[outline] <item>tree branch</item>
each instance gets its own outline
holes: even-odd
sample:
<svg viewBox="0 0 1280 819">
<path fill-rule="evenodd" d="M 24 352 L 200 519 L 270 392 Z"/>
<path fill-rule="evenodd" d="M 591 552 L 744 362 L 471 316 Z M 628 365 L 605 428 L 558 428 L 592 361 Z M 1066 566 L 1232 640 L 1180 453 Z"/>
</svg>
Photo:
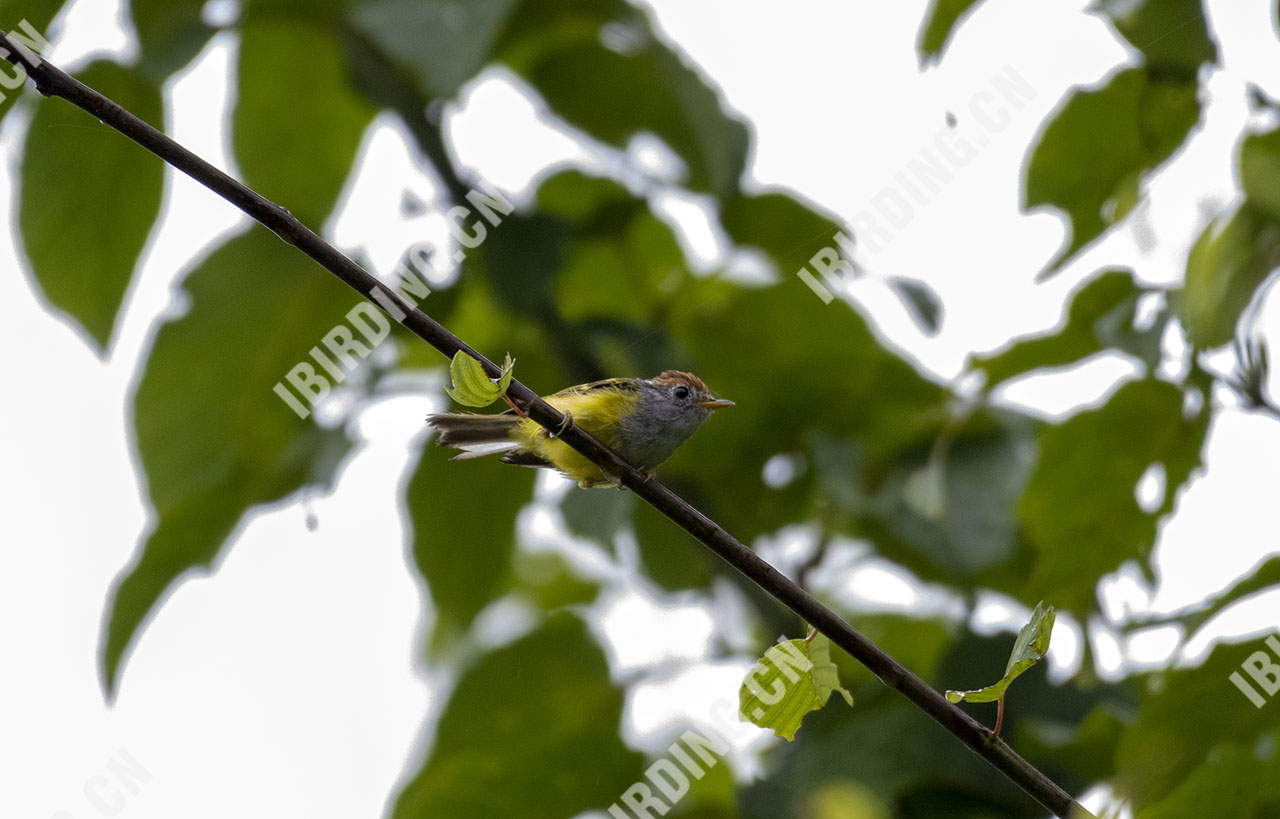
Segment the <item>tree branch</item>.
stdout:
<svg viewBox="0 0 1280 819">
<path fill-rule="evenodd" d="M 657 509 L 868 668 L 886 684 L 901 693 L 1059 818 L 1091 816 L 1072 797 L 998 738 L 846 622 L 692 506 L 657 481 L 641 473 L 575 424 L 558 436 Z M 126 136 L 227 200 L 372 301 L 394 304 L 404 316 L 396 320 L 450 359 L 459 350 L 480 360 L 491 377 L 498 377 L 499 368 L 349 259 L 296 219 L 288 210 L 268 200 L 211 165 L 126 110 L 30 52 L 0 30 L 0 42 L 7 60 L 27 72 L 43 95 L 63 98 Z M 513 380 L 507 393 L 539 424 L 552 431 L 560 430 L 565 418 L 522 383 Z"/>
</svg>

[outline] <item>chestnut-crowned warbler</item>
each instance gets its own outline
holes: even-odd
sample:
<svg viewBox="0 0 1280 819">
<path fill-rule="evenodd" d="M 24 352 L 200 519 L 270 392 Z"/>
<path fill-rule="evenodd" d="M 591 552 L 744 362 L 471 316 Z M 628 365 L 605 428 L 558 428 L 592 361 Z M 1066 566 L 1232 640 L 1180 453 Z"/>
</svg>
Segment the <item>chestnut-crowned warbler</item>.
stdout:
<svg viewBox="0 0 1280 819">
<path fill-rule="evenodd" d="M 715 398 L 697 375 L 668 369 L 652 379 L 615 378 L 569 387 L 543 399 L 634 466 L 649 473 L 662 463 L 706 421 L 713 410 L 733 405 L 732 401 Z M 540 425 L 509 410 L 501 414 L 483 415 L 464 413 L 433 414 L 426 421 L 440 433 L 437 444 L 463 450 L 455 459 L 468 459 L 502 452 L 501 462 L 532 467 L 554 468 L 584 487 L 618 485 L 616 480 Z"/>
</svg>

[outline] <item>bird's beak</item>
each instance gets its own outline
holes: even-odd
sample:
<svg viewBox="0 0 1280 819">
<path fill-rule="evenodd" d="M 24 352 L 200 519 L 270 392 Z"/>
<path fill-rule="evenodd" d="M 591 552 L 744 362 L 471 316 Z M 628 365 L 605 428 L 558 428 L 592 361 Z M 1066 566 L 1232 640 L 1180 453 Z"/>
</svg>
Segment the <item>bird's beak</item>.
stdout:
<svg viewBox="0 0 1280 819">
<path fill-rule="evenodd" d="M 735 405 L 734 402 L 726 399 L 713 399 L 713 400 L 697 402 L 698 406 L 705 408 L 709 410 L 714 410 Z"/>
</svg>

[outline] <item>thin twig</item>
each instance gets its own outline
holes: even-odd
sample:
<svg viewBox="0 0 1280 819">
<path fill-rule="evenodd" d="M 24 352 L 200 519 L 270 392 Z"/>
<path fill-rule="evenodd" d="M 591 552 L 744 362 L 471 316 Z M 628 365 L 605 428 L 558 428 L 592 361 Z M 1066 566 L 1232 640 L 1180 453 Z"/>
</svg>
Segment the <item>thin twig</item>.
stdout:
<svg viewBox="0 0 1280 819">
<path fill-rule="evenodd" d="M 565 417 L 514 378 L 506 393 L 537 422 L 629 488 L 876 674 L 886 685 L 896 689 L 1059 818 L 1090 816 L 1069 794 L 960 709 L 719 526 L 659 482 L 628 464 L 576 424 L 565 425 Z M 271 202 L 203 160 L 129 112 L 14 42 L 5 32 L 0 32 L 0 43 L 7 51 L 7 60 L 25 70 L 43 95 L 60 97 L 107 124 L 232 203 L 376 304 L 390 304 L 397 308 L 386 312 L 409 330 L 450 359 L 460 350 L 478 359 L 492 378 L 500 376 L 500 368 L 324 241 L 284 208 Z"/>
</svg>

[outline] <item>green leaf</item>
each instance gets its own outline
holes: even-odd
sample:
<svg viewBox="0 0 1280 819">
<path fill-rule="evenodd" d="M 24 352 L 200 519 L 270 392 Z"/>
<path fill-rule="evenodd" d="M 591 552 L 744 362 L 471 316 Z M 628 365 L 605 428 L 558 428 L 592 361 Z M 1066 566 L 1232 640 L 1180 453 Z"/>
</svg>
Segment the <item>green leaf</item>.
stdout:
<svg viewBox="0 0 1280 819">
<path fill-rule="evenodd" d="M 491 60 L 494 43 L 517 4 L 516 0 L 373 0 L 355 5 L 350 15 L 353 25 L 366 36 L 394 63 L 415 80 L 425 98 L 451 98 Z"/>
<path fill-rule="evenodd" d="M 160 210 L 165 164 L 128 139 L 62 100 L 48 100 L 38 106 L 27 138 L 22 166 L 20 222 L 25 248 L 40 288 L 52 305 L 65 312 L 86 331 L 100 352 L 106 349 L 143 248 Z M 152 125 L 163 122 L 160 93 L 127 69 L 109 62 L 95 62 L 77 77 Z"/>
<path fill-rule="evenodd" d="M 339 196 L 353 168 L 363 133 L 376 110 L 351 84 L 338 42 L 330 29 L 309 16 L 247 15 L 243 24 L 239 55 L 237 101 L 233 121 L 233 147 L 245 182 L 257 192 L 288 209 L 305 224 L 317 229 L 334 210 Z"/>
<path fill-rule="evenodd" d="M 1210 37 L 1201 0 L 1098 0 L 1094 7 L 1097 12 L 1110 19 L 1126 40 L 1143 54 L 1145 65 L 1157 73 L 1174 77 L 1187 82 L 1193 82 L 1202 63 L 1217 61 L 1217 46 Z"/>
<path fill-rule="evenodd" d="M 1158 518 L 1172 509 L 1179 488 L 1199 462 L 1209 414 L 1201 410 L 1195 417 L 1184 417 L 1183 391 L 1166 382 L 1149 379 L 1125 383 L 1102 406 L 1080 412 L 1059 425 L 1046 426 L 1041 436 L 1041 457 L 1022 497 L 1019 514 L 1037 558 L 1024 589 L 1024 594 L 1053 598 L 1060 608 L 1083 614 L 1093 609 L 1097 581 L 1128 559 L 1145 560 L 1155 539 Z M 1140 509 L 1135 498 L 1135 486 L 1148 467 L 1163 463 L 1166 479 L 1163 503 L 1152 515 Z"/>
<path fill-rule="evenodd" d="M 1083 782 L 1103 781 L 1111 776 L 1115 769 L 1115 749 L 1131 714 L 1131 703 L 1125 702 L 1123 706 L 1105 701 L 1097 705 L 1082 719 L 1066 719 L 1044 715 L 1029 709 L 1022 702 L 1023 687 L 1019 684 L 1020 719 L 1016 736 L 1019 752 L 1029 759 L 1038 759 L 1040 769 L 1059 768 L 1073 769 Z M 1055 685 L 1056 692 L 1072 691 Z"/>
<path fill-rule="evenodd" d="M 1119 339 L 1112 329 L 1117 325 L 1124 329 L 1131 328 L 1140 291 L 1131 272 L 1117 270 L 1104 273 L 1080 286 L 1071 295 L 1064 324 L 1055 333 L 1026 336 L 1015 339 L 1003 350 L 991 355 L 973 357 L 972 362 L 973 369 L 986 373 L 988 388 L 1008 379 L 1042 368 L 1059 367 L 1074 363 L 1097 353 Z"/>
<path fill-rule="evenodd" d="M 253 506 L 278 501 L 308 484 L 328 484 L 350 444 L 342 429 L 325 429 L 301 418 L 272 390 L 296 364 L 309 362 L 309 352 L 329 328 L 345 323 L 345 313 L 360 299 L 291 247 L 264 229 L 256 228 L 223 244 L 186 279 L 192 309 L 159 330 L 133 400 L 136 443 L 153 510 L 151 527 L 141 543 L 134 561 L 118 578 L 108 604 L 102 660 L 108 691 L 116 690 L 123 657 L 163 595 L 194 569 L 213 566 L 238 523 Z"/>
<path fill-rule="evenodd" d="M 929 335 L 936 335 L 940 329 L 943 309 L 940 299 L 934 290 L 925 283 L 904 277 L 890 276 L 886 281 L 890 288 L 903 302 L 912 318 L 922 331 Z"/>
<path fill-rule="evenodd" d="M 830 642 L 825 636 L 815 632 L 809 639 L 793 639 L 771 647 L 747 674 L 739 693 L 739 719 L 773 730 L 775 734 L 791 742 L 805 715 L 823 707 L 833 692 L 839 692 L 849 705 L 853 705 L 852 695 L 840 685 L 837 668 L 830 658 Z"/>
<path fill-rule="evenodd" d="M 508 352 L 504 358 L 504 362 L 502 368 L 497 384 L 499 395 L 505 394 L 509 388 L 513 375 L 513 369 L 515 361 Z"/>
<path fill-rule="evenodd" d="M 976 414 L 961 427 L 941 433 L 949 437 L 922 452 L 914 448 L 903 451 L 877 493 L 863 526 L 880 553 L 902 564 L 923 578 L 969 587 L 989 580 L 989 573 L 1000 570 L 1015 555 L 1020 539 L 1020 525 L 1016 515 L 1016 507 L 1036 463 L 1038 426 L 1018 414 L 992 411 Z"/>
<path fill-rule="evenodd" d="M 677 801 L 666 816 L 672 819 L 742 819 L 738 806 L 737 790 L 734 780 L 734 770 L 730 763 L 720 757 L 714 757 L 718 763 L 713 765 L 701 758 L 697 764 L 706 771 L 701 778 L 691 777 L 689 792 Z M 703 749 L 708 754 L 715 754 L 713 749 Z"/>
<path fill-rule="evenodd" d="M 923 65 L 939 59 L 942 52 L 948 44 L 961 17 L 968 13 L 978 0 L 932 0 L 920 31 L 917 47 Z"/>
<path fill-rule="evenodd" d="M 1280 662 L 1265 640 L 1256 638 L 1237 645 L 1217 644 L 1208 658 L 1199 666 L 1174 668 L 1148 674 L 1136 681 L 1144 693 L 1135 719 L 1131 718 L 1116 747 L 1117 767 L 1111 779 L 1120 796 L 1132 800 L 1136 810 L 1159 803 L 1164 811 L 1172 808 L 1166 797 L 1176 792 L 1205 766 L 1217 767 L 1214 761 L 1221 752 L 1217 749 L 1227 744 L 1256 749 L 1274 748 L 1280 740 L 1280 710 L 1274 700 L 1259 708 L 1232 683 L 1231 674 L 1238 674 L 1252 685 L 1253 679 L 1240 667 L 1254 652 L 1263 652 L 1271 662 Z M 1253 780 L 1258 788 L 1269 788 L 1272 801 L 1278 798 L 1275 781 L 1264 778 Z M 1182 793 L 1188 797 L 1209 783 L 1197 778 L 1199 785 Z M 1247 814 L 1212 811 L 1201 816 L 1238 816 Z M 1271 754 L 1273 773 L 1275 754 Z"/>
<path fill-rule="evenodd" d="M 928 446 L 949 416 L 945 391 L 881 344 L 860 314 L 839 299 L 827 305 L 801 282 L 790 277 L 774 286 L 759 288 L 737 286 L 721 280 L 694 279 L 672 293 L 671 319 L 666 325 L 674 350 L 718 393 L 737 402 L 735 407 L 705 424 L 659 473 L 664 482 L 677 475 L 698 486 L 734 520 L 736 536 L 747 540 L 816 513 L 818 481 L 827 471 L 808 470 L 781 489 L 767 486 L 761 477 L 764 464 L 777 453 L 802 453 L 807 464 L 815 464 L 818 435 L 857 440 L 862 448 L 857 465 L 831 463 L 831 469 L 840 474 L 832 486 L 876 488 L 903 446 Z M 823 515 L 841 527 L 862 510 L 826 507 Z M 757 330 L 763 326 L 787 327 L 787 344 Z M 717 507 L 701 507 L 716 519 Z M 766 444 L 743 446 L 747 441 Z"/>
<path fill-rule="evenodd" d="M 484 460 L 451 461 L 435 449 L 424 450 L 406 489 L 406 504 L 412 529 L 412 553 L 418 570 L 430 589 L 437 616 L 433 646 L 443 649 L 467 627 L 482 609 L 510 587 L 513 555 L 516 548 L 516 517 L 521 508 L 531 501 L 535 472 Z"/>
<path fill-rule="evenodd" d="M 707 548 L 647 503 L 636 503 L 634 507 L 633 522 L 642 564 L 647 575 L 660 586 L 669 591 L 708 587 L 715 576 L 718 561 Z M 705 509 L 709 499 L 705 488 L 689 482 L 681 476 L 664 474 L 660 477 L 668 487 L 699 509 Z"/>
<path fill-rule="evenodd" d="M 499 379 L 490 379 L 479 360 L 459 350 L 451 361 L 450 372 L 453 387 L 445 387 L 446 392 L 458 403 L 471 407 L 484 407 L 490 405 L 504 394 L 509 386 L 512 376 L 514 361 L 508 352 L 505 359 Z"/>
<path fill-rule="evenodd" d="M 139 70 L 153 85 L 160 86 L 165 79 L 188 64 L 204 47 L 216 30 L 204 22 L 202 13 L 206 0 L 130 0 L 129 7 L 141 48 Z"/>
<path fill-rule="evenodd" d="M 521 591 L 547 613 L 566 607 L 590 603 L 598 595 L 600 588 L 596 583 L 582 579 L 576 574 L 562 554 L 543 551 L 538 552 L 516 551 L 513 557 L 512 563 Z M 592 493 L 597 495 L 622 493 Z"/>
<path fill-rule="evenodd" d="M 1277 767 L 1274 754 L 1266 764 L 1251 750 L 1241 745 L 1224 745 L 1213 748 L 1203 765 L 1197 768 L 1164 798 L 1137 812 L 1136 819 L 1203 819 L 1207 817 L 1262 817 L 1275 815 Z M 1259 811 L 1259 801 L 1270 796 L 1266 811 Z"/>
<path fill-rule="evenodd" d="M 555 303 L 566 319 L 579 321 L 622 320 L 644 327 L 651 326 L 658 315 L 656 308 L 664 293 L 684 280 L 689 274 L 682 251 L 670 228 L 639 202 L 600 210 L 593 222 L 576 231 L 579 238 L 567 242 L 564 264 L 555 280 Z"/>
<path fill-rule="evenodd" d="M 948 690 L 945 695 L 949 702 L 958 703 L 963 701 L 976 702 L 989 702 L 1003 699 L 1009 686 L 1016 678 L 1042 660 L 1048 651 L 1056 610 L 1042 601 L 1036 607 L 1029 622 L 1019 631 L 1003 676 L 998 682 L 980 689 L 960 691 Z"/>
<path fill-rule="evenodd" d="M 839 780 L 826 782 L 808 795 L 805 807 L 805 815 L 811 819 L 892 819 L 893 814 L 889 806 L 879 799 L 872 790 L 863 784 L 854 780 Z"/>
<path fill-rule="evenodd" d="M 1265 213 L 1271 222 L 1280 223 L 1280 128 L 1265 132 L 1246 136 L 1241 143 L 1239 155 L 1239 170 L 1241 187 L 1247 200 L 1256 208 Z"/>
<path fill-rule="evenodd" d="M 815 253 L 834 244 L 835 235 L 843 229 L 838 218 L 805 201 L 796 194 L 779 191 L 733 197 L 724 202 L 721 213 L 721 221 L 727 233 L 736 243 L 759 248 L 771 256 L 783 275 L 791 276 L 809 264 Z"/>
<path fill-rule="evenodd" d="M 611 47 L 602 42 L 598 31 L 592 29 L 565 43 L 552 40 L 541 54 L 528 56 L 528 65 L 512 65 L 530 81 L 555 112 L 600 141 L 622 149 L 641 131 L 656 134 L 688 165 L 687 187 L 726 196 L 734 192 L 744 171 L 750 138 L 746 124 L 726 110 L 719 95 L 682 57 L 658 39 L 648 26 L 632 25 L 616 32 L 626 42 Z"/>
<path fill-rule="evenodd" d="M 1226 343 L 1233 338 L 1240 315 L 1253 296 L 1255 290 L 1280 262 L 1280 222 L 1273 221 L 1246 198 L 1229 217 L 1219 218 L 1206 227 L 1188 255 L 1184 286 L 1173 301 L 1191 342 L 1199 349 L 1212 348 Z"/>
<path fill-rule="evenodd" d="M 1210 595 L 1200 602 L 1182 611 L 1168 615 L 1148 616 L 1131 616 L 1125 625 L 1134 630 L 1145 628 L 1154 623 L 1175 622 L 1181 624 L 1187 634 L 1194 634 L 1211 619 L 1235 603 L 1256 593 L 1280 586 L 1280 556 L 1271 556 L 1262 560 L 1235 582 L 1218 594 Z"/>
<path fill-rule="evenodd" d="M 1249 136 L 1241 142 L 1239 153 L 1239 174 L 1245 198 L 1232 212 L 1220 216 L 1206 227 L 1189 254 L 1184 287 L 1176 296 L 1175 305 L 1192 342 L 1200 349 L 1216 347 L 1231 340 L 1241 313 L 1249 303 L 1258 287 L 1280 263 L 1280 155 L 1280 128 Z"/>
<path fill-rule="evenodd" d="M 1163 163 L 1180 146 L 1199 116 L 1196 82 L 1171 80 L 1142 68 L 1130 68 L 1117 73 L 1099 90 L 1075 90 L 1044 127 L 1028 156 L 1024 184 L 1024 209 L 1031 210 L 1045 204 L 1064 211 L 1069 221 L 1067 242 L 1041 275 L 1049 276 L 1117 220 L 1116 211 L 1137 177 L 1141 178 Z"/>
<path fill-rule="evenodd" d="M 541 629 L 486 656 L 463 675 L 440 720 L 431 756 L 400 792 L 391 815 L 395 819 L 520 817 L 524 819 L 560 819 L 609 806 L 643 775 L 643 756 L 624 747 L 618 735 L 624 697 L 612 683 L 603 653 L 578 619 L 566 613 L 552 616 Z"/>
<path fill-rule="evenodd" d="M 607 547 L 611 545 L 615 535 L 631 518 L 634 494 L 629 492 L 567 492 L 559 504 L 567 529 L 571 534 L 598 542 Z"/>
</svg>

